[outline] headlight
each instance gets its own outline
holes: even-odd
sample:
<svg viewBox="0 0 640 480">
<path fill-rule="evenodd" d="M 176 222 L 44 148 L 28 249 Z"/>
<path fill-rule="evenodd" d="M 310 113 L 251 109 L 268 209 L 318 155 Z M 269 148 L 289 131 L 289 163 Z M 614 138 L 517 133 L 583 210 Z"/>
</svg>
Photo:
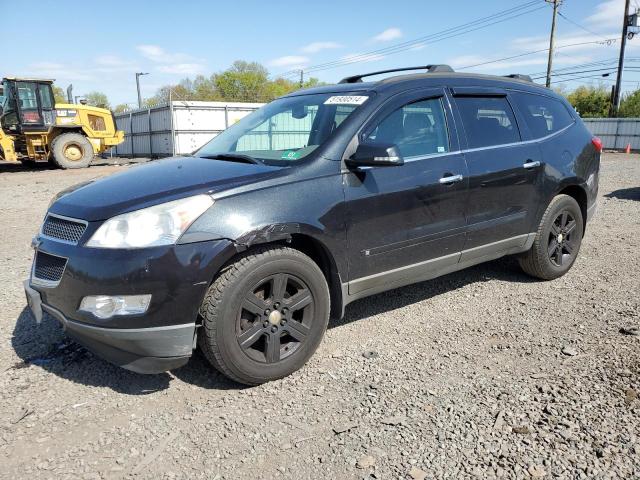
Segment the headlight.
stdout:
<svg viewBox="0 0 640 480">
<path fill-rule="evenodd" d="M 208 195 L 197 195 L 116 216 L 104 222 L 87 243 L 86 246 L 100 248 L 118 248 L 129 249 L 174 244 L 192 223 L 213 204 L 213 199 Z"/>
</svg>

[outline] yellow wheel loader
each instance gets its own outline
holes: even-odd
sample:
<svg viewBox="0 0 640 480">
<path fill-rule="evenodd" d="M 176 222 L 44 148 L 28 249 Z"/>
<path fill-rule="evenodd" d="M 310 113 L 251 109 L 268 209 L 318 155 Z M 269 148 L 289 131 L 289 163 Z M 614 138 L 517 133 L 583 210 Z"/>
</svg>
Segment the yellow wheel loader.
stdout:
<svg viewBox="0 0 640 480">
<path fill-rule="evenodd" d="M 51 161 L 62 169 L 88 167 L 95 155 L 99 154 L 124 141 L 124 132 L 116 130 L 115 117 L 110 110 L 79 104 L 55 104 L 52 86 L 53 80 L 7 77 L 2 82 L 4 100 L 0 108 L 0 159 L 11 162 L 46 162 Z"/>
</svg>

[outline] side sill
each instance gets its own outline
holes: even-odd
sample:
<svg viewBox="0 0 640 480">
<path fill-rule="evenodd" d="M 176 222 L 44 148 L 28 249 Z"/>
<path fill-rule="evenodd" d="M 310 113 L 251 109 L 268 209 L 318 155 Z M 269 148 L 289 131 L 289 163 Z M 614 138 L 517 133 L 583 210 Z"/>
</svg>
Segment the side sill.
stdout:
<svg viewBox="0 0 640 480">
<path fill-rule="evenodd" d="M 350 282 L 342 284 L 343 300 L 344 306 L 354 301 L 368 296 L 412 284 L 432 279 L 507 255 L 521 253 L 530 249 L 535 239 L 536 233 L 529 233 L 496 242 L 416 264 L 354 280 Z M 458 258 L 455 262 L 451 262 L 453 256 Z"/>
</svg>

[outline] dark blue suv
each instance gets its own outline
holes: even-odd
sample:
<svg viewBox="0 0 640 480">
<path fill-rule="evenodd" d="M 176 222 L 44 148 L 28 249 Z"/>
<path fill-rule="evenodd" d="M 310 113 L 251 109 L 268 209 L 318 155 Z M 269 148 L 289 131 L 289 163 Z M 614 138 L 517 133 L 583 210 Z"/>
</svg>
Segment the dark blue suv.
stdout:
<svg viewBox="0 0 640 480">
<path fill-rule="evenodd" d="M 438 276 L 506 255 L 516 254 L 525 272 L 546 281 L 565 275 L 576 259 L 587 222 L 595 210 L 601 147 L 564 98 L 520 75 L 501 77 L 454 73 L 448 66 L 436 65 L 395 71 L 426 69 L 426 73 L 406 74 L 366 83 L 361 78 L 390 71 L 350 77 L 335 85 L 299 91 L 272 102 L 232 126 L 189 157 L 164 159 L 61 192 L 52 202 L 38 236 L 34 238 L 35 255 L 31 277 L 25 283 L 26 295 L 37 319 L 46 311 L 59 320 L 73 337 L 103 358 L 136 372 L 153 373 L 184 365 L 198 344 L 214 367 L 238 382 L 256 384 L 288 375 L 301 367 L 318 347 L 330 318 L 342 317 L 346 305 L 356 299 Z"/>
</svg>

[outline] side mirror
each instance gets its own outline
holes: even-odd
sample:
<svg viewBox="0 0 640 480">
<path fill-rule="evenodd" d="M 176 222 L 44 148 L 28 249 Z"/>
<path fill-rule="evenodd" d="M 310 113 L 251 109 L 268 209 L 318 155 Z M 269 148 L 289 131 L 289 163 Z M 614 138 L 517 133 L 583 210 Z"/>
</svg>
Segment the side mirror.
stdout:
<svg viewBox="0 0 640 480">
<path fill-rule="evenodd" d="M 396 144 L 364 142 L 359 144 L 355 152 L 350 158 L 346 160 L 346 164 L 353 167 L 366 166 L 399 166 L 404 164 L 404 160 Z"/>
</svg>

